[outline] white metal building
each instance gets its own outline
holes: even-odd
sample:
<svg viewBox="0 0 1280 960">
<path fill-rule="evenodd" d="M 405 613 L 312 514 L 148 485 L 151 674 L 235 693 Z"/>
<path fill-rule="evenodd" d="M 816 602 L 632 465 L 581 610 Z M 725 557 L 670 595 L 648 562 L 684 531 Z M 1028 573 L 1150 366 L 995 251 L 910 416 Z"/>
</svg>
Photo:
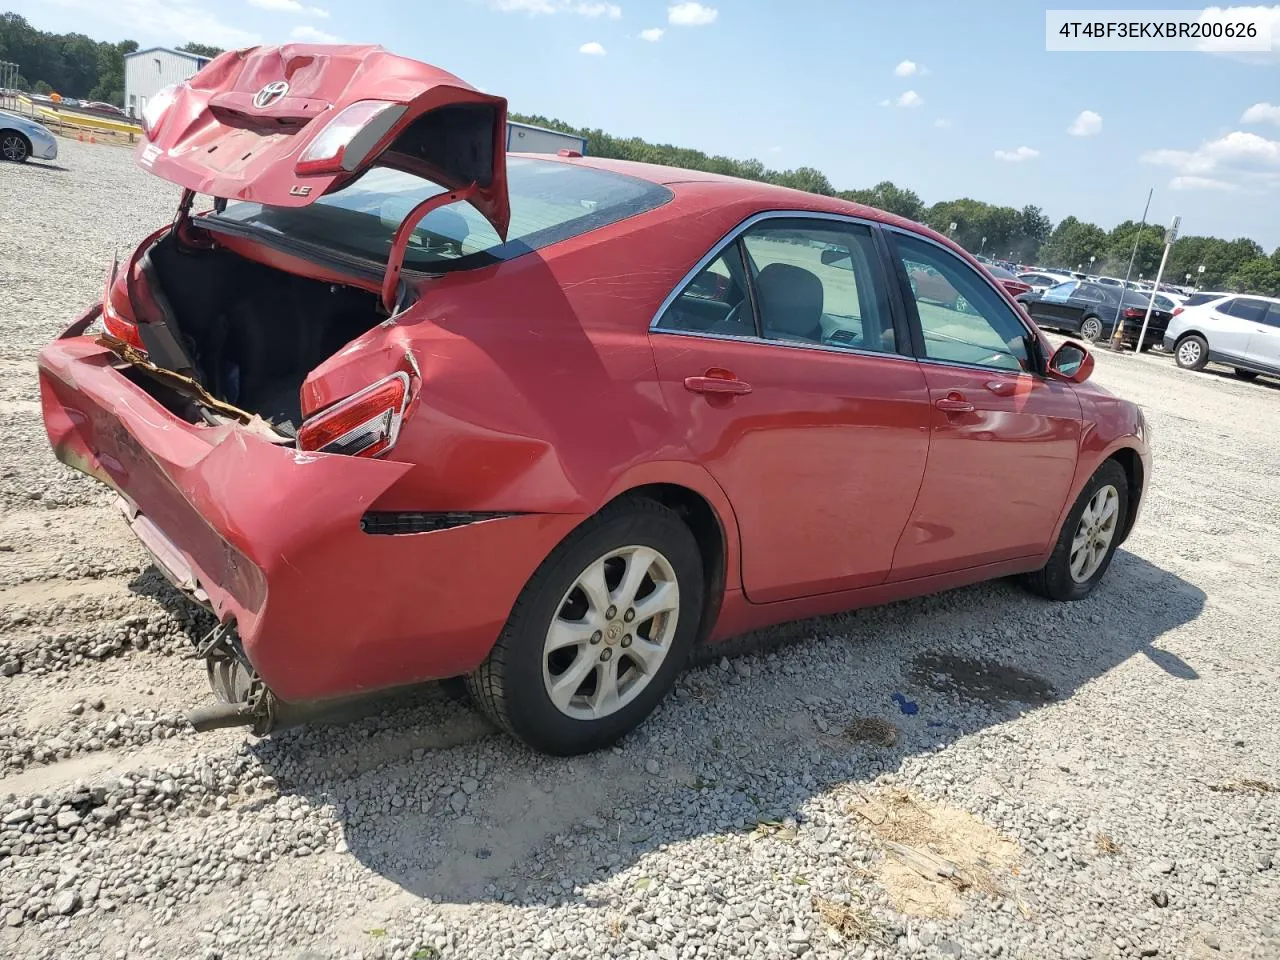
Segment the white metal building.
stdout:
<svg viewBox="0 0 1280 960">
<path fill-rule="evenodd" d="M 139 117 L 149 100 L 162 89 L 190 78 L 209 62 L 209 58 L 167 48 L 155 47 L 127 54 L 124 59 L 125 99 L 124 108 L 130 116 Z"/>
<path fill-rule="evenodd" d="M 507 152 L 517 152 L 555 154 L 562 149 L 568 149 L 586 155 L 586 140 L 581 137 L 531 125 L 508 121 L 507 126 Z"/>
</svg>

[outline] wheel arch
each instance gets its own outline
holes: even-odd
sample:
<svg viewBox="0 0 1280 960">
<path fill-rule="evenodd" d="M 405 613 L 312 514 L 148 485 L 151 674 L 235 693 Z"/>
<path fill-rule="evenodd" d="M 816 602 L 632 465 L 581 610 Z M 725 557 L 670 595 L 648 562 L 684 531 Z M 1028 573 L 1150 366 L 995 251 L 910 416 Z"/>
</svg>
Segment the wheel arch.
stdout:
<svg viewBox="0 0 1280 960">
<path fill-rule="evenodd" d="M 1122 544 L 1127 539 L 1135 524 L 1139 506 L 1145 490 L 1145 467 L 1140 453 L 1134 447 L 1120 447 L 1110 454 L 1103 462 L 1110 460 L 1117 462 L 1124 471 L 1127 479 L 1128 507 L 1123 528 L 1118 543 Z"/>
<path fill-rule="evenodd" d="M 703 608 L 697 639 L 700 644 L 711 634 L 717 620 L 726 590 L 738 589 L 738 572 L 740 568 L 740 546 L 736 517 L 726 495 L 713 478 L 700 467 L 687 463 L 666 465 L 676 469 L 659 469 L 643 468 L 629 475 L 629 482 L 617 485 L 604 506 L 622 497 L 643 497 L 654 500 L 675 511 L 691 530 L 702 554 L 705 587 Z"/>
</svg>

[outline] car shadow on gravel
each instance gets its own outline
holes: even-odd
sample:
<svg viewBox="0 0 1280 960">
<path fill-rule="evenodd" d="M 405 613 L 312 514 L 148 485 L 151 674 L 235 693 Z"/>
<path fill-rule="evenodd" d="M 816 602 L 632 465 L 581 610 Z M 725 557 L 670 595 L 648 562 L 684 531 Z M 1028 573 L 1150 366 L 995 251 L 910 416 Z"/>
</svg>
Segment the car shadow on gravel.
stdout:
<svg viewBox="0 0 1280 960">
<path fill-rule="evenodd" d="M 762 822 L 805 821 L 807 800 L 845 784 L 867 785 L 911 756 L 944 748 L 957 739 L 1066 701 L 1085 685 L 1141 653 L 1130 669 L 1158 668 L 1150 682 L 1196 682 L 1198 672 L 1155 641 L 1200 615 L 1206 597 L 1199 588 L 1127 551 L 1119 551 L 1105 584 L 1084 602 L 1060 605 L 1031 596 L 1012 582 L 1000 581 L 869 610 L 789 624 L 705 650 L 648 723 L 613 749 L 574 759 L 539 756 L 494 730 L 448 684 L 397 693 L 355 722 L 314 724 L 251 743 L 252 750 L 285 792 L 332 808 L 342 828 L 342 843 L 363 865 L 415 896 L 447 902 L 596 903 L 596 884 L 636 865 L 650 851 L 710 834 L 743 832 Z M 894 727 L 889 738 L 864 732 Z"/>
</svg>

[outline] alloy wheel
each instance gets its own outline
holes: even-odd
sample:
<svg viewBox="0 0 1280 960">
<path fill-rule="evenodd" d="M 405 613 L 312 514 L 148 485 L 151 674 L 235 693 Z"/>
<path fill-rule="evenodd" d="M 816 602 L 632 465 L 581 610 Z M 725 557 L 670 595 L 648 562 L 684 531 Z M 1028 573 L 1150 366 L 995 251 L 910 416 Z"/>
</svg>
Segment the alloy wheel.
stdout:
<svg viewBox="0 0 1280 960">
<path fill-rule="evenodd" d="M 1201 348 L 1199 343 L 1191 338 L 1181 343 L 1177 349 L 1177 359 L 1184 366 L 1189 367 L 1193 366 L 1199 361 L 1201 353 Z"/>
<path fill-rule="evenodd" d="M 1095 342 L 1101 338 L 1102 332 L 1102 327 L 1099 320 L 1093 317 L 1086 319 L 1081 329 L 1082 336 L 1091 342 Z"/>
<path fill-rule="evenodd" d="M 27 158 L 28 153 L 25 141 L 19 136 L 15 134 L 8 134 L 0 142 L 0 152 L 7 161 L 20 162 Z"/>
<path fill-rule="evenodd" d="M 1114 486 L 1107 484 L 1098 489 L 1088 503 L 1082 514 L 1071 546 L 1069 568 L 1073 580 L 1078 583 L 1085 583 L 1097 572 L 1107 555 L 1108 550 L 1115 536 L 1119 514 L 1119 494 Z"/>
<path fill-rule="evenodd" d="M 549 698 L 561 713 L 578 720 L 600 719 L 617 712 L 631 702 L 652 680 L 665 662 L 675 636 L 680 602 L 679 587 L 672 564 L 660 552 L 650 547 L 633 545 L 610 551 L 583 570 L 562 598 L 545 637 L 542 660 L 543 681 Z"/>
</svg>

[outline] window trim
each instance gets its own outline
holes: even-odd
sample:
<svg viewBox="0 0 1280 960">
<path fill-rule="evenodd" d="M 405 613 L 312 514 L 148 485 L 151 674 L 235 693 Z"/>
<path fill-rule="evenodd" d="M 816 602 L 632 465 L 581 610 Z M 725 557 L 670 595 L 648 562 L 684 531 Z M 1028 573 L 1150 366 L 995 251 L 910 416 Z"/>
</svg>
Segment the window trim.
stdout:
<svg viewBox="0 0 1280 960">
<path fill-rule="evenodd" d="M 1010 304 L 1007 292 L 982 270 L 976 270 L 951 248 L 926 235 L 894 225 L 881 224 L 887 239 L 893 238 L 890 247 L 897 279 L 911 329 L 911 340 L 918 362 L 960 368 L 1010 376 L 1030 376 L 1044 381 L 1048 358 L 1043 355 L 1038 329 L 1032 329 L 1020 310 Z M 897 250 L 896 238 L 900 235 L 929 244 L 956 259 L 973 272 L 995 292 L 1034 344 L 1028 352 L 1035 369 L 1017 371 L 959 361 L 928 357 L 925 345 L 922 326 L 901 253 Z"/>
<path fill-rule="evenodd" d="M 846 355 L 912 360 L 916 359 L 911 338 L 911 328 L 888 262 L 888 249 L 883 236 L 884 224 L 873 219 L 819 211 L 778 209 L 758 212 L 743 220 L 712 246 L 676 284 L 660 304 L 648 327 L 649 333 L 744 342 Z M 756 302 L 755 284 L 748 271 L 748 290 L 755 322 L 756 335 L 749 336 L 660 328 L 659 321 L 685 288 L 732 244 L 736 245 L 745 268 L 749 267 L 741 239 L 746 232 L 759 223 L 776 219 L 800 219 L 820 221 L 846 226 L 851 225 L 868 227 L 880 258 L 879 264 L 886 287 L 891 322 L 895 333 L 895 348 L 893 352 L 770 339 L 763 336 L 759 308 Z"/>
</svg>

